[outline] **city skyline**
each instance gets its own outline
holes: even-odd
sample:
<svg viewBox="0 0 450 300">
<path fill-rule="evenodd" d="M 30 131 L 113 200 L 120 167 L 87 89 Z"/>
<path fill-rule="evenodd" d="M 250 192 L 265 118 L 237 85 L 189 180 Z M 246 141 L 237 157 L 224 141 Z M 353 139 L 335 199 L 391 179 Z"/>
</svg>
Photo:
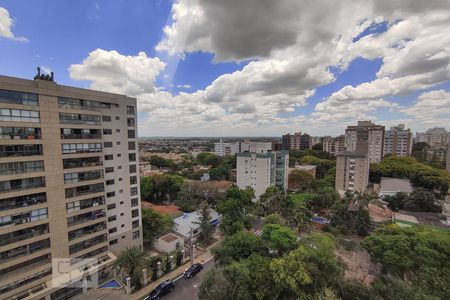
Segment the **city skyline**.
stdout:
<svg viewBox="0 0 450 300">
<path fill-rule="evenodd" d="M 129 6 L 122 2 L 93 1 L 88 3 L 74 3 L 53 1 L 20 3 L 6 0 L 2 2 L 0 10 L 0 74 L 31 79 L 37 66 L 54 71 L 57 83 L 124 94 L 138 99 L 140 136 L 278 136 L 296 129 L 314 135 L 341 135 L 347 126 L 362 120 L 371 120 L 388 128 L 402 122 L 414 132 L 423 131 L 431 127 L 450 127 L 450 105 L 449 38 L 446 34 L 449 16 L 445 1 L 395 3 L 380 1 L 357 4 L 350 2 L 327 4 L 285 0 L 275 5 L 269 3 L 254 5 L 254 1 L 222 3 L 193 0 L 165 1 L 138 1 Z M 318 28 L 310 16 L 324 20 Z M 267 15 L 257 22 L 249 15 Z M 237 31 L 233 29 L 233 24 L 241 24 Z"/>
</svg>

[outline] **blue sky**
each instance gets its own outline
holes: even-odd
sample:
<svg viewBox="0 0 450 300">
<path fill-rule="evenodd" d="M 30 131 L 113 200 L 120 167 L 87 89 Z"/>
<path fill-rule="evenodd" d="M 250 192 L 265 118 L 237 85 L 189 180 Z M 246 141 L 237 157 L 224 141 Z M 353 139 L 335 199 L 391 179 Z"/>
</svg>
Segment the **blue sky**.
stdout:
<svg viewBox="0 0 450 300">
<path fill-rule="evenodd" d="M 415 131 L 435 126 L 450 127 L 449 38 L 442 35 L 448 27 L 449 13 L 436 1 L 425 16 L 416 6 L 408 7 L 408 3 L 395 7 L 383 6 L 377 7 L 337 4 L 326 7 L 320 0 L 314 5 L 303 1 L 281 0 L 278 5 L 260 4 L 256 0 L 224 2 L 196 0 L 162 1 L 126 0 L 102 1 L 24 1 L 2 0 L 0 6 L 0 60 L 0 74 L 31 79 L 35 74 L 35 66 L 41 66 L 54 71 L 57 83 L 122 93 L 138 98 L 140 110 L 140 136 L 165 135 L 185 136 L 190 135 L 278 135 L 286 132 L 305 131 L 315 135 L 339 135 L 346 126 L 368 118 L 387 127 L 403 121 Z M 440 24 L 432 23 L 433 14 L 446 16 Z M 316 26 L 308 18 L 312 15 L 323 21 Z M 432 29 L 435 36 L 426 35 Z"/>
</svg>

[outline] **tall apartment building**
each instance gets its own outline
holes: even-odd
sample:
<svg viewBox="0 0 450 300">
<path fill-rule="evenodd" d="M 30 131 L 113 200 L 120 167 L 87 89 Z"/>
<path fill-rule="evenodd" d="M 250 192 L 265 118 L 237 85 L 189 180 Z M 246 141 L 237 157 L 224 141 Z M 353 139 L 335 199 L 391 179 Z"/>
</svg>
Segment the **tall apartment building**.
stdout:
<svg viewBox="0 0 450 300">
<path fill-rule="evenodd" d="M 277 186 L 285 190 L 287 189 L 288 183 L 289 159 L 289 155 L 287 151 L 284 150 L 277 152 L 269 151 L 262 154 L 249 152 L 241 153 L 236 155 L 237 161 L 237 168 L 236 172 L 237 180 L 237 186 L 242 189 L 249 187 L 254 189 L 256 198 L 259 198 L 266 190 L 269 186 Z"/>
<path fill-rule="evenodd" d="M 296 132 L 298 133 L 291 134 L 289 133 L 282 136 L 282 149 L 285 150 L 300 150 L 301 148 L 300 143 L 301 145 L 301 136 L 302 136 L 301 132 Z"/>
<path fill-rule="evenodd" d="M 366 191 L 368 183 L 369 171 L 369 160 L 366 155 L 355 152 L 344 151 L 337 154 L 336 159 L 336 170 L 335 189 L 342 194 L 348 190 L 363 193 Z"/>
<path fill-rule="evenodd" d="M 410 156 L 411 154 L 413 141 L 412 140 L 412 133 L 410 129 L 405 129 L 404 124 L 399 124 L 396 126 L 390 127 L 390 129 L 385 131 L 384 142 L 384 155 L 389 154 L 400 156 Z"/>
<path fill-rule="evenodd" d="M 53 286 L 51 280 L 56 271 L 52 266 L 52 260 L 64 258 L 99 259 L 99 270 L 113 262 L 118 254 L 128 246 L 137 245 L 142 247 L 142 230 L 140 206 L 137 140 L 137 130 L 136 99 L 120 95 L 58 85 L 53 81 L 53 77 L 36 76 L 35 80 L 29 80 L 0 76 L 0 299 L 65 299 L 68 293 L 81 292 L 80 288 Z"/>
<path fill-rule="evenodd" d="M 429 129 L 425 132 L 417 132 L 416 134 L 416 138 L 415 143 L 421 142 L 426 142 L 429 146 L 434 147 L 441 147 L 446 145 L 447 141 L 448 133 L 445 128 L 435 127 L 436 128 Z"/>
<path fill-rule="evenodd" d="M 312 149 L 313 144 L 312 141 L 312 137 L 308 134 L 305 133 L 300 136 L 300 150 L 308 150 Z"/>
<path fill-rule="evenodd" d="M 376 125 L 370 121 L 358 121 L 358 125 L 354 126 L 348 126 L 345 132 L 345 144 L 346 150 L 352 152 L 356 152 L 367 155 L 370 163 L 375 163 L 380 162 L 383 156 L 384 136 L 385 127 L 380 125 Z"/>
<path fill-rule="evenodd" d="M 323 151 L 327 152 L 334 155 L 339 152 L 343 151 L 345 147 L 345 135 L 341 135 L 334 138 L 330 136 L 327 136 L 323 137 L 322 141 Z"/>
<path fill-rule="evenodd" d="M 224 143 L 222 139 L 220 139 L 219 143 L 215 143 L 214 146 L 214 150 L 215 154 L 222 157 L 228 155 L 233 155 L 241 152 L 240 148 L 241 146 L 241 142 L 231 143 Z"/>
</svg>

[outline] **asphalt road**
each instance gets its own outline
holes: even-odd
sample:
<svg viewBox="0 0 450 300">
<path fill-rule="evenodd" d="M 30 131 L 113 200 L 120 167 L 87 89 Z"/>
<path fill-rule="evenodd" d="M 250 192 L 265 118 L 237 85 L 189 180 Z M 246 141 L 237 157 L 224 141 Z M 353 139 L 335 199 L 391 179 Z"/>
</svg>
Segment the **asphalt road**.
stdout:
<svg viewBox="0 0 450 300">
<path fill-rule="evenodd" d="M 210 260 L 203 265 L 204 267 L 202 271 L 198 273 L 192 278 L 186 279 L 182 277 L 175 281 L 175 287 L 174 291 L 170 294 L 166 295 L 162 300 L 197 300 L 198 296 L 199 288 L 202 282 L 203 278 L 207 271 L 213 268 L 214 264 L 214 259 Z"/>
</svg>

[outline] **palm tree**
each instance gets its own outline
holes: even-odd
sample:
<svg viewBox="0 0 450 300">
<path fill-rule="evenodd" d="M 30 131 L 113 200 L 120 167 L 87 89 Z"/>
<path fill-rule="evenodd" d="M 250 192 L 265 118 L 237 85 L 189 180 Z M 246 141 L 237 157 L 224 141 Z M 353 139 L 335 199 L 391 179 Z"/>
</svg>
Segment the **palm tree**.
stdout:
<svg viewBox="0 0 450 300">
<path fill-rule="evenodd" d="M 136 286 L 136 288 L 140 288 L 142 275 L 142 270 L 145 266 L 147 261 L 144 255 L 144 253 L 139 246 L 133 246 L 131 247 L 127 247 L 126 250 L 122 251 L 116 261 L 114 265 L 118 267 L 119 269 L 124 271 L 130 276 L 132 285 Z"/>
</svg>

